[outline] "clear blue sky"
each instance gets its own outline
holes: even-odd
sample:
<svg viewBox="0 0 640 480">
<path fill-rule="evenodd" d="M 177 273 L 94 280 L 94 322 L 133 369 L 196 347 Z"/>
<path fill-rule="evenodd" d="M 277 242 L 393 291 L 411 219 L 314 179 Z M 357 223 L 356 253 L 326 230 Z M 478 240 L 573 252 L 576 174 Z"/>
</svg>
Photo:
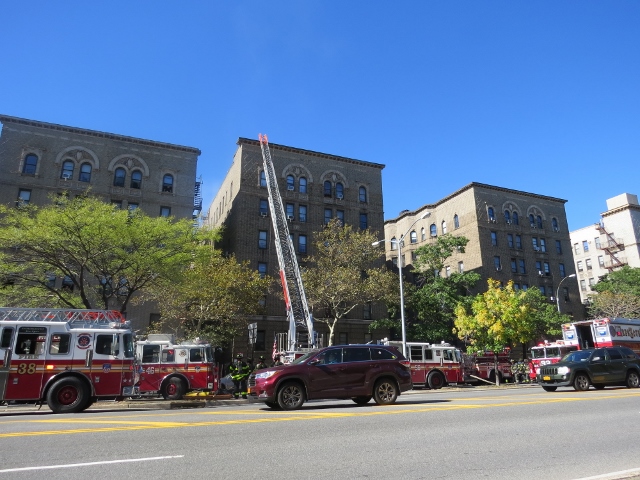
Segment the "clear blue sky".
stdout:
<svg viewBox="0 0 640 480">
<path fill-rule="evenodd" d="M 640 1 L 339 1 L 335 0 L 255 1 L 34 1 L 0 0 L 0 113 L 32 119 L 201 148 L 198 171 L 203 178 L 205 207 L 210 203 L 231 162 L 238 137 L 257 138 L 258 133 L 267 133 L 271 142 L 383 164 L 385 219 L 394 218 L 400 211 L 436 201 L 473 181 L 564 198 L 571 230 L 597 222 L 607 199 L 624 192 L 640 194 Z"/>
</svg>

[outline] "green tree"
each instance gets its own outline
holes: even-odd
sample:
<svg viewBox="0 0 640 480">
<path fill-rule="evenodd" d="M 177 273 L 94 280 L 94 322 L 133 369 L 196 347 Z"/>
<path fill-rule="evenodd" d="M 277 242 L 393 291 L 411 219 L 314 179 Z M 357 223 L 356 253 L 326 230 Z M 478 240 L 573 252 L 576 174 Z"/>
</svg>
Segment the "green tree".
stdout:
<svg viewBox="0 0 640 480">
<path fill-rule="evenodd" d="M 413 289 L 408 305 L 411 311 L 415 312 L 416 320 L 407 322 L 407 336 L 414 339 L 433 342 L 443 340 L 450 341 L 454 339 L 453 329 L 455 316 L 455 308 L 459 303 L 470 304 L 473 297 L 469 295 L 469 291 L 480 280 L 480 275 L 474 272 L 452 273 L 447 277 L 441 275 L 447 261 L 455 251 L 463 253 L 469 240 L 462 236 L 454 236 L 450 234 L 443 234 L 434 242 L 419 247 L 416 251 L 415 267 L 419 272 L 417 288 Z"/>
<path fill-rule="evenodd" d="M 640 297 L 640 268 L 633 268 L 626 265 L 620 269 L 612 272 L 602 277 L 598 283 L 594 285 L 593 289 L 597 292 L 601 292 L 608 291 L 614 293 L 628 293 Z"/>
<path fill-rule="evenodd" d="M 615 317 L 632 318 L 640 316 L 640 269 L 625 266 L 619 270 L 614 271 L 604 276 L 592 289 L 598 293 L 589 296 L 590 304 L 588 311 L 591 318 L 610 317 Z"/>
<path fill-rule="evenodd" d="M 125 211 L 91 196 L 80 196 L 73 199 L 64 197 L 56 198 L 54 203 L 41 207 L 30 205 L 5 210 L 0 219 L 0 273 L 4 285 L 0 290 L 0 301 L 7 306 L 77 308 L 109 308 L 124 311 L 135 294 L 151 287 L 163 278 L 169 278 L 190 262 L 193 250 L 198 243 L 198 237 L 190 220 L 177 220 L 160 217 L 151 218 L 140 211 Z M 64 278 L 63 288 L 59 288 L 56 278 Z"/>
<path fill-rule="evenodd" d="M 487 291 L 474 297 L 469 310 L 463 303 L 456 307 L 455 329 L 458 337 L 471 346 L 467 349 L 471 351 L 486 350 L 501 351 L 506 347 L 521 343 L 525 344 L 548 335 L 554 336 L 560 334 L 560 325 L 570 319 L 566 316 L 557 313 L 554 306 L 548 303 L 538 289 L 514 290 L 512 280 L 503 288 L 497 280 L 489 279 Z"/>
<path fill-rule="evenodd" d="M 303 272 L 303 282 L 308 302 L 313 311 L 314 320 L 328 324 L 329 330 L 329 345 L 333 344 L 335 328 L 339 321 L 346 317 L 354 308 L 373 302 L 388 301 L 397 296 L 397 278 L 382 264 L 380 251 L 371 244 L 377 241 L 376 236 L 367 230 L 357 231 L 348 225 L 344 225 L 335 218 L 322 230 L 314 234 L 313 246 L 315 254 L 308 259 L 308 266 Z"/>
<path fill-rule="evenodd" d="M 208 244 L 202 244 L 196 251 L 190 266 L 172 278 L 166 279 L 154 287 L 151 296 L 159 302 L 161 317 L 160 321 L 150 327 L 150 331 L 164 332 L 170 331 L 180 338 L 199 338 L 208 340 L 212 344 L 226 344 L 239 334 L 245 332 L 247 327 L 247 315 L 258 314 L 261 308 L 260 301 L 269 290 L 272 280 L 268 277 L 262 278 L 256 270 L 249 267 L 248 262 L 240 263 L 232 256 L 226 257 Z"/>
</svg>

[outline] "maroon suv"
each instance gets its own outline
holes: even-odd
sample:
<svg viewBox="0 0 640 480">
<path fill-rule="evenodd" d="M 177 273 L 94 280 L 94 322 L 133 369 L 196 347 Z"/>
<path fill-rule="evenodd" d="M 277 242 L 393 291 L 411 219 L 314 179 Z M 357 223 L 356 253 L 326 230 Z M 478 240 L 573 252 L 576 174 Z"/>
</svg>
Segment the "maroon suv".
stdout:
<svg viewBox="0 0 640 480">
<path fill-rule="evenodd" d="M 271 408 L 280 408 L 286 410 L 292 410 L 300 408 L 306 400 L 323 399 L 351 399 L 358 404 L 366 404 L 373 398 L 377 404 L 393 404 L 399 394 L 412 388 L 411 376 L 409 363 L 396 347 L 379 345 L 350 345 L 327 347 L 315 352 L 308 353 L 288 365 L 278 366 L 256 371 L 249 378 L 249 399 L 263 402 Z"/>
</svg>

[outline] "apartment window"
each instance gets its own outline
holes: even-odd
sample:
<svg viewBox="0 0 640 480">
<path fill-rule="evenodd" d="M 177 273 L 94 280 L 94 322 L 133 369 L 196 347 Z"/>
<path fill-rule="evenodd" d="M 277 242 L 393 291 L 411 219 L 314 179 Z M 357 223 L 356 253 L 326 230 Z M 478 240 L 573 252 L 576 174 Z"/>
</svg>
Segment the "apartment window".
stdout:
<svg viewBox="0 0 640 480">
<path fill-rule="evenodd" d="M 490 233 L 491 239 L 491 243 L 493 246 L 497 246 L 498 245 L 497 234 L 496 232 L 492 231 Z"/>
<path fill-rule="evenodd" d="M 536 218 L 537 222 L 537 226 L 540 230 L 541 229 L 543 228 L 543 224 L 542 219 L 540 215 L 539 214 Z"/>
<path fill-rule="evenodd" d="M 461 262 L 458 262 L 458 273 L 464 273 L 464 265 L 463 261 L 459 261 Z"/>
<path fill-rule="evenodd" d="M 300 177 L 299 182 L 299 192 L 302 193 L 307 193 L 307 179 L 304 177 Z"/>
<path fill-rule="evenodd" d="M 268 232 L 264 230 L 260 230 L 259 233 L 259 239 L 258 248 L 261 249 L 266 249 L 268 245 Z"/>
<path fill-rule="evenodd" d="M 509 211 L 507 210 L 504 211 L 505 222 L 508 224 L 512 223 L 511 222 L 511 216 Z"/>
<path fill-rule="evenodd" d="M 536 261 L 535 264 L 535 268 L 539 275 L 542 275 L 542 262 L 540 261 Z"/>
<path fill-rule="evenodd" d="M 501 261 L 499 256 L 494 256 L 494 266 L 496 270 L 496 271 L 500 271 L 502 269 L 501 265 Z"/>
<path fill-rule="evenodd" d="M 587 242 L 586 240 L 582 242 L 583 251 L 586 252 L 590 251 L 589 250 L 588 240 Z"/>
<path fill-rule="evenodd" d="M 525 261 L 524 259 L 519 259 L 518 261 L 519 269 L 519 273 L 522 274 L 526 274 L 526 270 Z"/>
<path fill-rule="evenodd" d="M 261 216 L 267 216 L 269 207 L 268 204 L 268 200 L 266 199 L 260 199 L 259 204 L 259 212 Z"/>
<path fill-rule="evenodd" d="M 542 295 L 544 296 L 545 294 L 545 286 L 539 286 L 539 289 Z"/>
<path fill-rule="evenodd" d="M 267 274 L 267 263 L 261 262 L 259 262 L 258 265 L 258 270 L 260 278 L 265 278 L 265 277 Z"/>
<path fill-rule="evenodd" d="M 590 290 L 593 290 L 593 286 L 595 285 L 595 279 L 593 278 L 589 278 L 588 281 Z"/>
<path fill-rule="evenodd" d="M 432 237 L 436 237 L 437 235 L 437 228 L 435 224 L 431 224 L 430 227 L 430 236 Z"/>
<path fill-rule="evenodd" d="M 330 222 L 333 217 L 333 213 L 332 209 L 324 209 L 324 223 L 326 224 L 330 223 Z"/>
<path fill-rule="evenodd" d="M 558 220 L 554 217 L 553 219 L 552 217 L 552 227 L 555 232 L 558 232 L 559 230 Z"/>
<path fill-rule="evenodd" d="M 326 197 L 331 197 L 332 195 L 332 185 L 330 181 L 325 181 L 323 185 L 323 190 L 325 198 Z"/>
<path fill-rule="evenodd" d="M 160 216 L 163 217 L 167 217 L 171 216 L 171 208 L 167 206 L 161 206 L 160 209 Z"/>
<path fill-rule="evenodd" d="M 295 180 L 293 175 L 288 175 L 286 178 L 287 190 L 290 191 L 294 191 L 295 189 Z"/>
<path fill-rule="evenodd" d="M 366 230 L 368 227 L 368 214 L 364 213 L 361 213 L 360 216 L 360 229 L 362 230 Z"/>
<path fill-rule="evenodd" d="M 91 164 L 87 163 L 83 163 L 80 168 L 79 181 L 84 182 L 90 182 L 91 178 L 91 174 L 92 168 Z"/>
<path fill-rule="evenodd" d="M 115 206 L 116 208 L 121 209 L 122 207 L 122 200 L 111 200 L 111 204 Z"/>
<path fill-rule="evenodd" d="M 524 283 L 523 283 L 521 287 L 523 289 L 521 290 L 527 291 L 529 287 L 528 284 Z"/>
<path fill-rule="evenodd" d="M 575 243 L 574 246 L 574 253 L 576 254 L 580 254 L 580 247 L 578 243 Z"/>
<path fill-rule="evenodd" d="M 113 186 L 118 187 L 124 187 L 125 184 L 126 172 L 124 168 L 120 167 L 116 169 L 114 173 L 114 177 Z"/>
<path fill-rule="evenodd" d="M 294 218 L 294 213 L 295 205 L 291 203 L 286 203 L 286 215 L 288 220 L 293 220 Z"/>
<path fill-rule="evenodd" d="M 560 277 L 563 278 L 566 276 L 566 272 L 565 267 L 563 263 L 560 263 L 559 266 Z"/>
<path fill-rule="evenodd" d="M 64 179 L 71 179 L 73 178 L 74 168 L 74 162 L 70 160 L 67 160 L 63 162 L 63 164 L 61 174 L 61 178 Z"/>
<path fill-rule="evenodd" d="M 31 190 L 25 189 L 19 189 L 17 204 L 19 206 L 25 205 L 30 203 L 31 194 Z"/>
<path fill-rule="evenodd" d="M 540 251 L 540 249 L 538 245 L 538 239 L 536 237 L 532 237 L 532 244 L 534 251 Z"/>
<path fill-rule="evenodd" d="M 398 260 L 397 256 L 393 256 L 392 259 L 392 263 L 393 267 L 397 268 L 398 266 Z"/>
<path fill-rule="evenodd" d="M 173 191 L 173 176 L 170 174 L 165 174 L 163 178 L 162 188 L 162 192 L 172 193 Z"/>
<path fill-rule="evenodd" d="M 592 270 L 592 263 L 590 258 L 585 260 L 585 265 L 587 270 Z"/>
<path fill-rule="evenodd" d="M 417 243 L 417 234 L 415 230 L 412 230 L 410 234 L 410 243 Z"/>
<path fill-rule="evenodd" d="M 344 210 L 337 210 L 336 213 L 336 217 L 340 222 L 341 226 L 345 224 L 345 214 Z"/>
<path fill-rule="evenodd" d="M 459 218 L 457 214 L 455 214 L 453 218 L 454 218 L 454 229 L 458 229 L 460 225 L 459 222 Z"/>
<path fill-rule="evenodd" d="M 299 205 L 299 213 L 298 220 L 303 223 L 305 223 L 307 220 L 307 206 L 303 205 Z"/>
<path fill-rule="evenodd" d="M 515 225 L 519 225 L 519 218 L 518 213 L 514 211 L 513 213 L 512 211 L 512 223 Z"/>
<path fill-rule="evenodd" d="M 493 222 L 494 220 L 495 222 L 495 215 L 493 207 L 488 207 L 488 209 L 487 211 L 489 220 Z"/>
<path fill-rule="evenodd" d="M 530 214 L 529 217 L 530 226 L 535 228 L 536 226 L 535 222 L 535 218 L 533 214 Z"/>
<path fill-rule="evenodd" d="M 577 264 L 577 270 L 580 272 L 584 271 L 583 270 L 583 263 L 582 261 L 578 261 Z"/>
<path fill-rule="evenodd" d="M 35 154 L 27 154 L 24 159 L 23 168 L 22 173 L 28 175 L 35 175 L 37 166 L 38 158 Z"/>
<path fill-rule="evenodd" d="M 336 198 L 340 199 L 344 198 L 344 189 L 343 184 L 338 182 L 335 186 L 336 196 Z"/>
<path fill-rule="evenodd" d="M 516 249 L 522 249 L 522 242 L 521 235 L 516 235 L 515 237 Z"/>
<path fill-rule="evenodd" d="M 509 247 L 512 248 L 514 247 L 514 241 L 513 234 L 507 234 L 508 244 Z"/>
<path fill-rule="evenodd" d="M 371 302 L 368 302 L 363 305 L 363 319 L 368 320 L 370 320 L 372 318 L 371 314 L 372 306 Z"/>
<path fill-rule="evenodd" d="M 511 269 L 512 273 L 517 273 L 517 266 L 516 259 L 514 259 L 512 258 L 510 262 L 511 266 Z"/>
<path fill-rule="evenodd" d="M 518 283 L 514 283 L 513 285 L 514 291 L 519 291 L 520 289 L 520 284 Z"/>
<path fill-rule="evenodd" d="M 451 268 L 450 266 L 446 266 L 445 268 L 445 272 L 446 278 L 449 278 L 451 274 Z"/>
<path fill-rule="evenodd" d="M 359 201 L 362 202 L 366 203 L 367 201 L 367 191 L 365 187 L 361 186 L 360 188 L 359 186 Z"/>
<path fill-rule="evenodd" d="M 416 251 L 412 251 L 411 254 L 411 258 L 412 262 L 415 262 L 417 259 L 417 253 Z"/>
<path fill-rule="evenodd" d="M 259 183 L 260 187 L 266 188 L 267 186 L 265 171 L 261 169 L 259 179 Z"/>
<path fill-rule="evenodd" d="M 396 237 L 392 237 L 390 242 L 390 246 L 391 250 L 396 250 L 398 249 L 398 245 Z"/>
<path fill-rule="evenodd" d="M 447 232 L 447 228 L 446 221 L 442 221 L 441 228 L 442 234 L 446 234 Z"/>
<path fill-rule="evenodd" d="M 558 254 L 562 254 L 562 244 L 560 240 L 556 240 L 555 242 L 556 246 L 556 251 Z"/>
<path fill-rule="evenodd" d="M 426 239 L 426 231 L 424 227 L 422 227 L 421 230 L 421 241 L 425 241 Z"/>
<path fill-rule="evenodd" d="M 545 252 L 546 254 L 546 241 L 544 238 L 541 238 L 539 239 L 540 245 L 539 245 L 541 253 L 542 252 Z"/>
<path fill-rule="evenodd" d="M 563 297 L 565 302 L 569 302 L 569 291 L 568 287 L 563 287 Z"/>
<path fill-rule="evenodd" d="M 63 278 L 61 286 L 62 290 L 64 290 L 73 291 L 74 287 L 74 283 L 72 278 L 69 276 L 65 275 Z"/>
<path fill-rule="evenodd" d="M 128 202 L 128 209 L 129 211 L 133 211 L 139 208 L 139 204 L 134 202 Z"/>
<path fill-rule="evenodd" d="M 298 238 L 298 250 L 300 254 L 306 254 L 307 252 L 307 236 L 305 235 L 299 235 Z"/>
<path fill-rule="evenodd" d="M 598 256 L 598 262 L 600 267 L 604 267 L 604 260 L 603 256 Z"/>
<path fill-rule="evenodd" d="M 580 279 L 580 285 L 581 291 L 586 291 L 586 280 L 582 279 L 581 281 Z"/>
<path fill-rule="evenodd" d="M 594 240 L 594 242 L 596 249 L 600 249 L 601 247 L 600 239 L 599 237 L 595 237 Z"/>
<path fill-rule="evenodd" d="M 550 264 L 548 262 L 544 262 L 543 267 L 544 265 L 544 270 L 545 275 L 549 276 L 551 274 L 550 269 Z"/>
<path fill-rule="evenodd" d="M 142 176 L 142 172 L 138 170 L 134 170 L 131 175 L 130 188 L 135 189 L 141 189 Z"/>
</svg>

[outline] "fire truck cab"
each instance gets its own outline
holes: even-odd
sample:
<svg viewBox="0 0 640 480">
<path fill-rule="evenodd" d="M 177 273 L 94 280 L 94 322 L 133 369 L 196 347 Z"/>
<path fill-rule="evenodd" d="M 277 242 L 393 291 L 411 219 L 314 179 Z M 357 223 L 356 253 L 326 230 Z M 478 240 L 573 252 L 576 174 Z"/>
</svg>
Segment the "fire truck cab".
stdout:
<svg viewBox="0 0 640 480">
<path fill-rule="evenodd" d="M 99 398 L 118 398 L 137 394 L 134 384 L 134 334 L 125 318 L 118 311 L 93 310 L 24 308 L 0 308 L 0 400 L 7 402 L 11 401 L 46 402 L 54 413 L 71 413 L 83 411 Z"/>
<path fill-rule="evenodd" d="M 219 379 L 213 351 L 210 344 L 197 340 L 176 344 L 173 335 L 157 334 L 149 334 L 146 340 L 136 342 L 136 356 L 140 366 L 138 387 L 141 394 L 151 395 L 160 394 L 167 400 L 175 400 L 183 398 L 184 394 L 191 391 L 216 391 Z"/>
<path fill-rule="evenodd" d="M 550 342 L 546 341 L 530 348 L 530 370 L 529 375 L 531 380 L 535 380 L 540 371 L 540 367 L 542 366 L 559 362 L 563 356 L 570 352 L 578 349 L 577 344 L 569 344 L 562 340 L 556 340 L 558 341 Z"/>
</svg>

